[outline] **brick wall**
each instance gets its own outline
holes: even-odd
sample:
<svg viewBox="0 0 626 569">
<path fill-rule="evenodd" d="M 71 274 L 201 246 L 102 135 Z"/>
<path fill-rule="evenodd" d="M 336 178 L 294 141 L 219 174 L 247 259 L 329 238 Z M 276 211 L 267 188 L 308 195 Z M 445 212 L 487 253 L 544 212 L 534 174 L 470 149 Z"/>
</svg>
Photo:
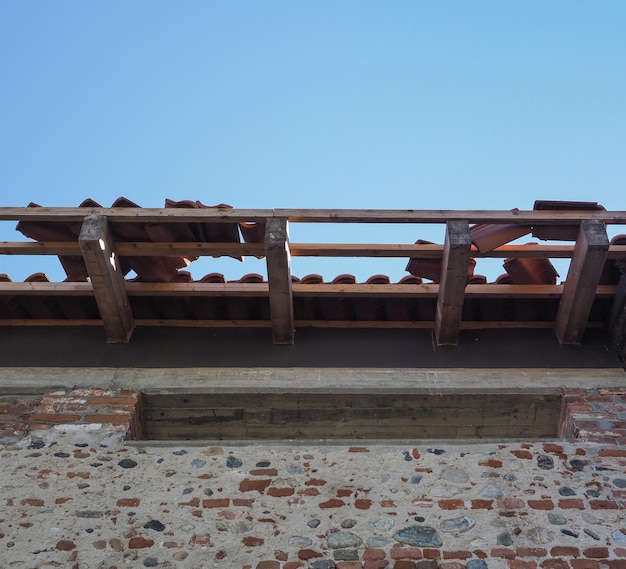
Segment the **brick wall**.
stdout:
<svg viewBox="0 0 626 569">
<path fill-rule="evenodd" d="M 565 392 L 561 433 L 570 440 L 531 443 L 328 446 L 296 442 L 290 445 L 140 447 L 124 444 L 123 437 L 140 436 L 141 399 L 137 391 L 76 389 L 52 391 L 36 396 L 0 400 L 4 442 L 0 452 L 0 567 L 29 565 L 80 568 L 159 567 L 269 569 L 538 569 L 626 569 L 626 451 L 620 431 L 626 390 L 620 389 Z"/>
<path fill-rule="evenodd" d="M 47 433 L 61 436 L 64 431 L 83 432 L 91 431 L 97 425 L 99 431 L 118 433 L 123 439 L 141 440 L 143 436 L 143 417 L 140 393 L 132 390 L 88 389 L 75 389 L 71 390 L 46 390 L 43 394 L 35 396 L 10 396 L 0 397 L 0 443 L 16 443 L 29 435 L 33 437 L 44 437 Z"/>
</svg>

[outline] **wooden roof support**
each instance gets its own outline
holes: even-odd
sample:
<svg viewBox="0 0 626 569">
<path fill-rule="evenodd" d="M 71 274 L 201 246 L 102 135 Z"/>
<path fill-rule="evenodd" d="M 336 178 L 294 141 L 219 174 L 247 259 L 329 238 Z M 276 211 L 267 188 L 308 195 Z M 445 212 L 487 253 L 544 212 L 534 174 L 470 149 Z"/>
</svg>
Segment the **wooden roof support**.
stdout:
<svg viewBox="0 0 626 569">
<path fill-rule="evenodd" d="M 272 218 L 267 221 L 265 235 L 266 260 L 268 274 L 270 310 L 272 325 L 273 340 L 275 344 L 289 345 L 294 343 L 294 320 L 290 254 L 289 250 L 287 218 Z"/>
<path fill-rule="evenodd" d="M 609 241 L 604 223 L 597 220 L 583 220 L 580 225 L 578 235 L 559 307 L 555 321 L 555 331 L 560 344 L 580 344 L 583 336 L 607 255 L 609 246 Z"/>
<path fill-rule="evenodd" d="M 106 217 L 101 215 L 95 215 L 85 217 L 78 240 L 104 326 L 107 338 L 110 343 L 124 343 L 129 341 L 135 325 L 124 283 L 123 276 L 119 270 L 117 258 Z"/>
<path fill-rule="evenodd" d="M 468 221 L 451 220 L 446 223 L 446 232 L 442 262 L 442 270 L 437 303 L 435 326 L 435 336 L 438 345 L 457 345 L 465 291 L 468 278 L 468 266 L 471 248 L 471 239 Z"/>
<path fill-rule="evenodd" d="M 611 340 L 618 354 L 626 367 L 626 260 L 617 262 L 621 272 L 621 276 L 613 302 L 609 318 L 609 332 Z"/>
</svg>

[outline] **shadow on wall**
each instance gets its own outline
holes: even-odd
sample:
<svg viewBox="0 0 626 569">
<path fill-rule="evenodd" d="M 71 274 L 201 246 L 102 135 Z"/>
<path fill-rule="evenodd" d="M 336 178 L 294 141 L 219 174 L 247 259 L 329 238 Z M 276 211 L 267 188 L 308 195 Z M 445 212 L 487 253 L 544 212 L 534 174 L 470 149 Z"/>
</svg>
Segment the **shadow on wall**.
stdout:
<svg viewBox="0 0 626 569">
<path fill-rule="evenodd" d="M 302 329 L 296 331 L 296 343 L 291 346 L 273 346 L 270 329 L 212 329 L 138 328 L 129 344 L 107 344 L 102 330 L 97 328 L 0 328 L 0 336 L 3 348 L 0 352 L 0 367 L 135 367 L 140 368 L 241 367 L 468 368 L 621 368 L 622 364 L 601 330 L 588 330 L 582 346 L 560 346 L 552 330 L 486 330 L 461 332 L 459 345 L 454 347 L 436 346 L 430 330 L 338 330 Z"/>
</svg>

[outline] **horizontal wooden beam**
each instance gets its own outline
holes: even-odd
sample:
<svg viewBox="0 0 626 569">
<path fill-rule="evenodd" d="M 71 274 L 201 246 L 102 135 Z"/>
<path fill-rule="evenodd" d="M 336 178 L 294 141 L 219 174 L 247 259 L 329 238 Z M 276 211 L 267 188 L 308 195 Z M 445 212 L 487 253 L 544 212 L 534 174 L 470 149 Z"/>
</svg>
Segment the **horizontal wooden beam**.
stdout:
<svg viewBox="0 0 626 569">
<path fill-rule="evenodd" d="M 291 222 L 324 223 L 434 223 L 444 224 L 448 221 L 467 220 L 471 223 L 507 223 L 533 225 L 567 225 L 584 220 L 596 219 L 608 224 L 626 224 L 626 211 L 607 211 L 503 210 L 427 210 L 341 209 L 227 209 L 157 208 L 123 208 L 1 207 L 0 212 L 0 221 L 22 220 L 27 221 L 82 221 L 87 215 L 105 215 L 109 222 L 153 222 L 166 223 L 189 222 L 228 222 L 265 221 L 273 217 L 285 218 Z"/>
<path fill-rule="evenodd" d="M 271 328 L 271 320 L 200 320 L 178 319 L 136 319 L 135 324 L 139 327 L 175 327 L 198 328 Z M 433 329 L 435 325 L 434 321 L 353 321 L 295 320 L 295 328 L 344 328 L 415 329 Z M 5 319 L 0 321 L 0 327 L 98 327 L 104 325 L 101 319 Z M 553 323 L 546 321 L 461 321 L 460 330 L 501 329 L 549 329 L 553 328 Z M 587 323 L 587 328 L 606 328 L 606 323 L 591 321 Z"/>
<path fill-rule="evenodd" d="M 443 244 L 390 244 L 290 243 L 290 256 L 307 257 L 334 257 L 441 258 L 443 251 Z M 137 242 L 116 242 L 115 247 L 119 256 L 181 256 L 192 257 L 205 255 L 216 256 L 263 256 L 265 252 L 264 243 L 245 243 Z M 572 258 L 574 245 L 552 245 L 534 244 L 532 245 L 505 245 L 484 253 L 479 252 L 475 247 L 471 247 L 471 256 L 475 258 Z M 80 255 L 80 248 L 77 242 L 0 242 L 0 254 L 13 255 Z M 626 245 L 610 245 L 607 258 L 614 260 L 626 259 Z"/>
</svg>

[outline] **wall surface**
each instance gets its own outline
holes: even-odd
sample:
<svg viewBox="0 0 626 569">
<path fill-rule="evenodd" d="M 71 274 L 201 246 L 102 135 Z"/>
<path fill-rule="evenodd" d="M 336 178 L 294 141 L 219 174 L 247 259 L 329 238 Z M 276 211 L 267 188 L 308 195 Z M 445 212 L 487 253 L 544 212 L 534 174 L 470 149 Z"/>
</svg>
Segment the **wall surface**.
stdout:
<svg viewBox="0 0 626 569">
<path fill-rule="evenodd" d="M 474 444 L 402 444 L 324 445 L 315 443 L 177 446 L 123 442 L 125 433 L 141 438 L 137 418 L 141 412 L 138 393 L 117 390 L 53 390 L 41 395 L 1 398 L 4 444 L 0 450 L 0 568 L 31 568 L 212 567 L 262 569 L 392 569 L 443 568 L 581 569 L 626 568 L 626 394 L 624 387 L 565 392 L 562 422 L 563 441 Z"/>
</svg>

